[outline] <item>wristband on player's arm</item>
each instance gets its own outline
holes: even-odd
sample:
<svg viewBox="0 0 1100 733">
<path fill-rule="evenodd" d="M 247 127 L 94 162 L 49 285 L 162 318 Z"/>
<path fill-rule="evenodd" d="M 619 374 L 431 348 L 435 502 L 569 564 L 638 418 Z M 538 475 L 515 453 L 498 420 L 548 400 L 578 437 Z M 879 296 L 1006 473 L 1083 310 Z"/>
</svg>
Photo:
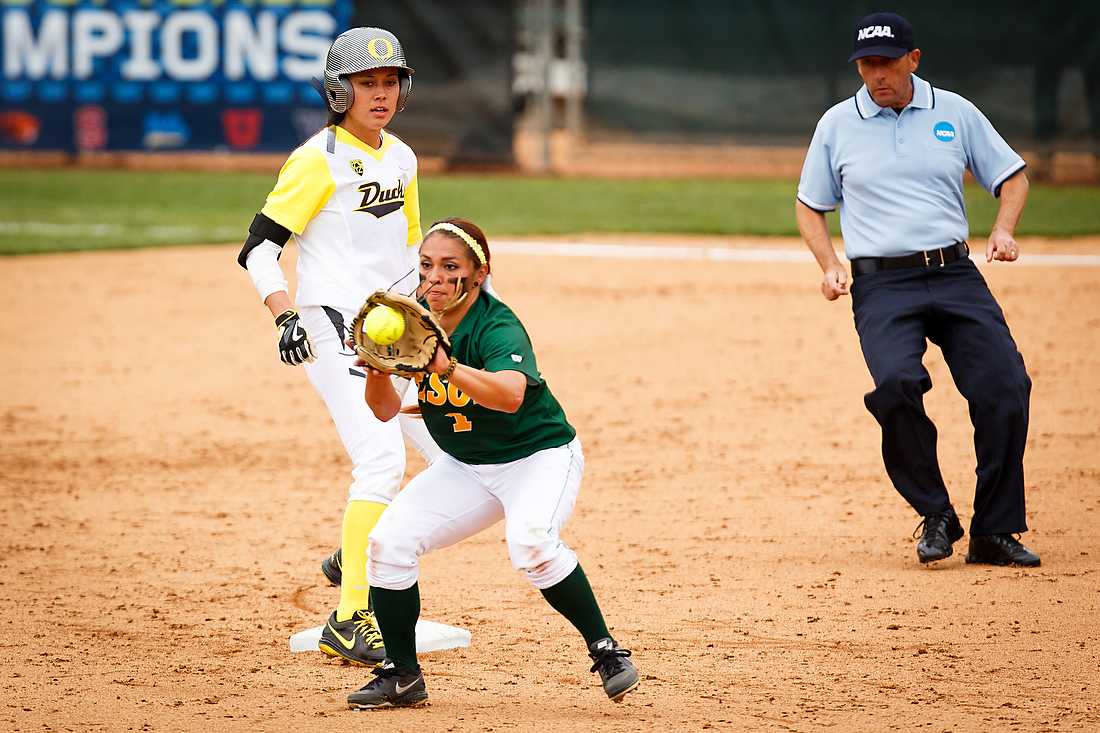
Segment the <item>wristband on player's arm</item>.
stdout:
<svg viewBox="0 0 1100 733">
<path fill-rule="evenodd" d="M 458 365 L 458 359 L 452 355 L 450 358 L 448 368 L 444 372 L 440 373 L 440 378 L 445 381 L 450 379 Z"/>
</svg>

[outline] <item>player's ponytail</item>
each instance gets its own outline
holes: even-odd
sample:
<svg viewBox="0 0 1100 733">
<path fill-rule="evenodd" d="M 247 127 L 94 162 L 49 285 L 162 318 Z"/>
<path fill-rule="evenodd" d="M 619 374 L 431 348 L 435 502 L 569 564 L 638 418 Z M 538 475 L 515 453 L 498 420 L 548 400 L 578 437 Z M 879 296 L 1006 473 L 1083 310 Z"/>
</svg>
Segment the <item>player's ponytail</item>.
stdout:
<svg viewBox="0 0 1100 733">
<path fill-rule="evenodd" d="M 329 112 L 325 127 L 330 127 L 341 124 L 346 116 L 346 112 L 336 112 L 330 109 Z"/>
</svg>

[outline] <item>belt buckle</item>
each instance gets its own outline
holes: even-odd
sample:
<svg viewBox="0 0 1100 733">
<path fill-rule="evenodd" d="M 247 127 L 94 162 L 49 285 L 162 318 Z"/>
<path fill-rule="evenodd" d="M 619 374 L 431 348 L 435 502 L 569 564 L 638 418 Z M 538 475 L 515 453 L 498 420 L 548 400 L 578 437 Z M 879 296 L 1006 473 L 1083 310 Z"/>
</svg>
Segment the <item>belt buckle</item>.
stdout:
<svg viewBox="0 0 1100 733">
<path fill-rule="evenodd" d="M 943 250 L 942 248 L 936 250 L 939 255 L 940 263 L 936 266 L 940 267 L 944 267 L 946 264 Z M 922 252 L 924 258 L 926 267 L 932 267 L 932 260 L 929 256 L 928 251 Z"/>
</svg>

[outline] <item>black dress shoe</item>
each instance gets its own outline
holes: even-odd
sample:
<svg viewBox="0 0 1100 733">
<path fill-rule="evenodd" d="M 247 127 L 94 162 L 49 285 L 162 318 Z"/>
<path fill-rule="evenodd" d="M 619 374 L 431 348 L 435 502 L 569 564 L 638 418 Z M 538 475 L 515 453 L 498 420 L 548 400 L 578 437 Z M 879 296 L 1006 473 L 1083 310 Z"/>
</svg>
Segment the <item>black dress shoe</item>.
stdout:
<svg viewBox="0 0 1100 733">
<path fill-rule="evenodd" d="M 1013 565 L 1029 567 L 1039 566 L 1041 562 L 1039 556 L 1031 551 L 1010 534 L 971 536 L 966 562 L 974 564 Z"/>
<path fill-rule="evenodd" d="M 965 534 L 954 509 L 949 507 L 947 511 L 940 513 L 936 513 L 925 516 L 917 530 L 923 529 L 917 548 L 918 559 L 922 564 L 945 559 L 953 554 L 952 544 L 960 539 Z"/>
</svg>

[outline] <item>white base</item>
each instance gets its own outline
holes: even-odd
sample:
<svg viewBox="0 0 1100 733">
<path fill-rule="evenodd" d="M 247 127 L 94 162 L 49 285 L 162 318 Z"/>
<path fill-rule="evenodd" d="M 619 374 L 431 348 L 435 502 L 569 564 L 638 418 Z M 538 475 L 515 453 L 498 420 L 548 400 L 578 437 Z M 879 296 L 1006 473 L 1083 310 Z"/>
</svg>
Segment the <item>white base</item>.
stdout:
<svg viewBox="0 0 1100 733">
<path fill-rule="evenodd" d="M 430 621 L 420 620 L 416 626 L 416 644 L 418 653 L 438 651 L 470 646 L 471 633 L 464 629 Z M 292 652 L 319 651 L 318 642 L 324 626 L 319 626 L 296 633 L 290 637 L 290 648 Z"/>
</svg>

